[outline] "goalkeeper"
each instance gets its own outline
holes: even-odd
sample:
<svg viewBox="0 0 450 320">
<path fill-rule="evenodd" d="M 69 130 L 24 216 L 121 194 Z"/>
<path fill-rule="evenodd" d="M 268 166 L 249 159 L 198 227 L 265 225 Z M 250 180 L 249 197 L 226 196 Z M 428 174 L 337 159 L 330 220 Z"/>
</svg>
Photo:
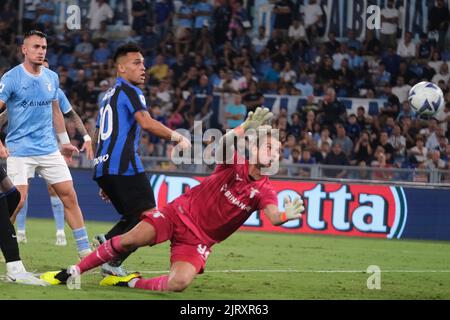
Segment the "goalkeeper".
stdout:
<svg viewBox="0 0 450 320">
<path fill-rule="evenodd" d="M 189 286 L 196 276 L 202 273 L 213 245 L 224 240 L 237 230 L 255 210 L 263 210 L 273 225 L 281 225 L 287 221 L 300 218 L 304 208 L 302 200 L 297 197 L 292 203 L 289 198 L 285 199 L 285 212 L 280 212 L 276 193 L 264 172 L 279 159 L 279 141 L 273 137 L 272 132 L 264 125 L 272 116 L 268 109 L 257 108 L 256 113 L 250 113 L 242 125 L 228 132 L 219 142 L 219 148 L 216 152 L 216 161 L 219 162 L 214 172 L 199 185 L 182 195 L 158 211 L 156 209 L 143 215 L 142 221 L 127 233 L 116 236 L 105 242 L 94 252 L 81 260 L 78 264 L 58 272 L 46 272 L 40 278 L 52 284 L 65 283 L 70 276 L 76 276 L 114 259 L 118 256 L 144 246 L 152 246 L 170 240 L 171 244 L 170 274 L 148 279 L 141 278 L 140 273 L 133 273 L 126 276 L 106 276 L 99 285 L 114 285 L 158 291 L 182 291 Z M 248 132 L 258 132 L 257 143 L 249 147 L 249 154 L 256 155 L 251 163 L 242 153 L 235 151 L 234 138 L 248 136 Z"/>
</svg>

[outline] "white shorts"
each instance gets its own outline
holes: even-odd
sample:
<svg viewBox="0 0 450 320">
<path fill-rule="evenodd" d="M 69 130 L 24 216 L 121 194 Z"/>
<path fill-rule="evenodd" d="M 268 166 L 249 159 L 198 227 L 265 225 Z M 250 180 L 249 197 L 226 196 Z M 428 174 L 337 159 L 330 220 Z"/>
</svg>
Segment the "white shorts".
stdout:
<svg viewBox="0 0 450 320">
<path fill-rule="evenodd" d="M 28 185 L 28 179 L 34 177 L 36 172 L 43 178 L 46 180 L 47 184 L 51 185 L 66 181 L 71 181 L 72 179 L 69 169 L 62 155 L 61 155 L 59 151 L 48 155 L 25 157 L 15 157 L 11 156 L 7 158 L 7 174 L 14 185 Z"/>
</svg>

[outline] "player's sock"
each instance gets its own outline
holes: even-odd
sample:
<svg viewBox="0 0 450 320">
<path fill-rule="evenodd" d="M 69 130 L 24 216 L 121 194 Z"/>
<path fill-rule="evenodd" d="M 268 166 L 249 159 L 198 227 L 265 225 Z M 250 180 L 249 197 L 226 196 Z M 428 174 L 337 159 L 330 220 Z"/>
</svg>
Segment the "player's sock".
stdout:
<svg viewBox="0 0 450 320">
<path fill-rule="evenodd" d="M 164 275 L 164 276 L 157 277 L 149 279 L 133 279 L 128 283 L 129 287 L 139 288 L 142 289 L 156 291 L 167 291 L 168 285 L 168 275 Z"/>
<path fill-rule="evenodd" d="M 97 248 L 94 252 L 83 258 L 77 265 L 81 273 L 92 269 L 112 260 L 117 257 L 122 253 L 126 251 L 122 246 L 120 242 L 120 236 L 117 236 L 109 240 L 108 240 Z"/>
<path fill-rule="evenodd" d="M 5 193 L 8 206 L 9 217 L 11 217 L 14 212 L 16 209 L 20 201 L 20 196 L 21 198 L 20 192 L 14 187 L 9 190 L 9 191 Z"/>
<path fill-rule="evenodd" d="M 20 261 L 19 249 L 17 241 L 14 227 L 11 222 L 8 212 L 8 206 L 5 194 L 0 194 L 0 248 L 4 256 L 6 264 L 7 263 L 16 261 Z"/>
<path fill-rule="evenodd" d="M 17 216 L 16 218 L 17 228 L 18 232 L 25 234 L 26 226 L 26 222 L 28 207 L 28 197 L 25 201 L 24 205 L 20 211 L 19 211 Z"/>
<path fill-rule="evenodd" d="M 56 225 L 56 229 L 64 231 L 64 226 L 65 222 L 64 217 L 64 206 L 62 202 L 58 196 L 51 196 L 50 199 L 52 207 L 52 209 Z"/>
<path fill-rule="evenodd" d="M 71 230 L 73 231 L 73 235 L 75 239 L 77 245 L 77 249 L 79 253 L 90 249 L 87 232 L 85 227 L 82 227 L 82 228 Z"/>
</svg>

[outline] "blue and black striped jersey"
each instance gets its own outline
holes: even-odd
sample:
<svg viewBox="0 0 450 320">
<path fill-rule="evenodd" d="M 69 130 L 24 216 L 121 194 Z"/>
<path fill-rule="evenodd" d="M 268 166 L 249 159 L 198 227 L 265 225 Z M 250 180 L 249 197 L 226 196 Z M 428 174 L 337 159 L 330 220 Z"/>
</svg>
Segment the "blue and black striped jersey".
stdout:
<svg viewBox="0 0 450 320">
<path fill-rule="evenodd" d="M 97 127 L 99 131 L 98 143 L 96 157 L 94 160 L 94 179 L 106 175 L 135 175 L 144 171 L 142 163 L 137 152 L 140 135 L 140 126 L 134 117 L 134 113 L 147 109 L 144 95 L 140 89 L 119 77 L 114 87 L 107 92 L 100 103 L 100 110 L 97 119 Z"/>
</svg>

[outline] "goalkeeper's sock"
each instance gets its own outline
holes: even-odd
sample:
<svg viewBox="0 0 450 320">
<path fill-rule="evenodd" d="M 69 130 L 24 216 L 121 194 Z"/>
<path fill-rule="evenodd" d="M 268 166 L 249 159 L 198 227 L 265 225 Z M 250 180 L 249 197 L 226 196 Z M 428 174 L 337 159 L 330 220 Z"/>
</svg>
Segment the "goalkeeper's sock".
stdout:
<svg viewBox="0 0 450 320">
<path fill-rule="evenodd" d="M 20 201 L 21 195 L 19 191 L 14 187 L 5 193 L 8 206 L 9 217 L 13 216 L 12 215 L 15 211 Z M 25 202 L 26 204 L 28 203 L 26 202 Z"/>
<path fill-rule="evenodd" d="M 79 253 L 84 252 L 82 251 L 90 250 L 90 249 L 87 232 L 85 227 L 82 227 L 82 228 L 71 230 L 73 231 L 73 235 L 77 245 L 77 249 Z"/>
<path fill-rule="evenodd" d="M 62 202 L 58 196 L 51 196 L 50 199 L 51 203 L 57 231 L 58 230 L 64 230 L 64 222 L 65 224 L 64 215 L 64 206 Z"/>
<path fill-rule="evenodd" d="M 164 276 L 157 277 L 149 279 L 133 279 L 128 283 L 129 287 L 131 287 L 148 290 L 157 291 L 167 291 L 168 285 L 168 275 L 164 275 Z"/>
<path fill-rule="evenodd" d="M 17 217 L 16 218 L 17 228 L 19 232 L 25 233 L 26 226 L 26 222 L 28 207 L 28 197 L 27 197 L 22 208 L 18 213 Z"/>
<path fill-rule="evenodd" d="M 16 235 L 14 227 L 11 222 L 8 212 L 8 206 L 5 194 L 0 194 L 0 248 L 4 256 L 6 263 L 17 261 L 20 261 L 19 249 L 18 244 L 16 239 Z"/>
<path fill-rule="evenodd" d="M 95 251 L 91 253 L 87 256 L 82 259 L 77 265 L 81 273 L 89 270 L 99 266 L 110 261 L 119 256 L 126 251 L 122 246 L 120 242 L 120 236 L 117 236 L 109 240 L 108 240 L 98 247 Z"/>
</svg>

